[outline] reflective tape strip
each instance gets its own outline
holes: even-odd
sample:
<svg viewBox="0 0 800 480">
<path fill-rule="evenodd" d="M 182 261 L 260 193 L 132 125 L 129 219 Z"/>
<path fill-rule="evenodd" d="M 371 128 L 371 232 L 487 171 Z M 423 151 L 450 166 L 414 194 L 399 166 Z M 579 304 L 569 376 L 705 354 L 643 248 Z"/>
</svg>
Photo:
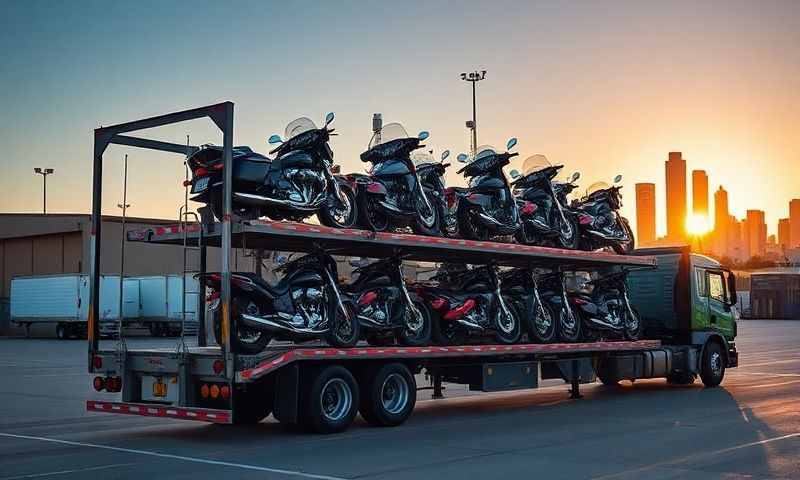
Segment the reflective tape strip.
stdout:
<svg viewBox="0 0 800 480">
<path fill-rule="evenodd" d="M 88 400 L 86 404 L 87 411 L 100 412 L 129 414 L 160 417 L 195 420 L 205 421 L 215 423 L 231 423 L 231 412 L 224 410 L 219 410 L 192 408 L 163 407 L 111 402 L 107 402 Z"/>
</svg>

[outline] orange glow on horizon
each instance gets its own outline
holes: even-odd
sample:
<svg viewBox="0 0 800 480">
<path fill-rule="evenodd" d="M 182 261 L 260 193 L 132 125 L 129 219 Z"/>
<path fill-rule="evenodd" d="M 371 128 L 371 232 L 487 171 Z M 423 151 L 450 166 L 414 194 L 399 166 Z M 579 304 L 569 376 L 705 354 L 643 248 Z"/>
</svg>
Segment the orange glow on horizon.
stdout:
<svg viewBox="0 0 800 480">
<path fill-rule="evenodd" d="M 702 236 L 708 233 L 711 229 L 707 216 L 699 214 L 691 214 L 687 216 L 686 223 L 686 229 L 688 233 L 692 236 Z"/>
</svg>

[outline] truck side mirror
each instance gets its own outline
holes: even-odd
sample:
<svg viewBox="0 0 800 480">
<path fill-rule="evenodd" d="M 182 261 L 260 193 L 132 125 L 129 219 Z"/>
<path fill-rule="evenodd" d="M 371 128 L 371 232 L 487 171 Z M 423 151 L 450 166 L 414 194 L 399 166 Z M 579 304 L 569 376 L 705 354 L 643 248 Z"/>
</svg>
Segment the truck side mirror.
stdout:
<svg viewBox="0 0 800 480">
<path fill-rule="evenodd" d="M 728 304 L 732 306 L 737 304 L 738 298 L 736 288 L 736 280 L 734 272 L 729 271 L 727 276 L 728 290 Z"/>
</svg>

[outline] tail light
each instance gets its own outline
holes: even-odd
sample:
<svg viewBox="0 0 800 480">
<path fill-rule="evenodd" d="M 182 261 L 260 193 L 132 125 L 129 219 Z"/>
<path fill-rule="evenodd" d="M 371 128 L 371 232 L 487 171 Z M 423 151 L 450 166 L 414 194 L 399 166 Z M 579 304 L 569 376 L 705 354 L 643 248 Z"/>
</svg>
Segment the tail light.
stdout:
<svg viewBox="0 0 800 480">
<path fill-rule="evenodd" d="M 370 304 L 376 300 L 377 296 L 378 296 L 376 292 L 372 291 L 368 292 L 367 292 L 360 297 L 358 302 L 359 306 L 365 306 Z"/>
<path fill-rule="evenodd" d="M 228 399 L 230 396 L 230 387 L 226 385 L 225 385 L 220 388 L 220 394 L 223 399 Z"/>
<path fill-rule="evenodd" d="M 374 183 L 370 183 L 367 187 L 367 191 L 370 193 L 375 193 L 377 194 L 382 193 L 382 185 L 376 182 L 372 182 Z"/>
<path fill-rule="evenodd" d="M 449 311 L 442 317 L 446 320 L 456 320 L 462 317 L 475 308 L 476 302 L 472 299 L 468 299 L 461 305 Z"/>
<path fill-rule="evenodd" d="M 94 369 L 101 369 L 103 365 L 103 362 L 102 357 L 98 356 L 94 356 L 92 359 L 92 365 Z"/>
<path fill-rule="evenodd" d="M 200 167 L 193 171 L 195 177 L 202 177 L 207 176 L 209 172 L 207 168 L 201 167 Z"/>
<path fill-rule="evenodd" d="M 445 307 L 448 303 L 446 299 L 440 297 L 435 299 L 431 302 L 432 309 L 433 307 L 435 310 L 439 310 Z"/>
<path fill-rule="evenodd" d="M 107 392 L 120 392 L 122 389 L 122 379 L 119 377 L 108 377 L 105 381 Z"/>
<path fill-rule="evenodd" d="M 579 218 L 579 223 L 582 225 L 589 225 L 593 223 L 593 219 L 591 216 L 587 215 L 580 215 Z"/>
<path fill-rule="evenodd" d="M 217 384 L 212 384 L 210 388 L 210 395 L 212 399 L 215 399 L 219 397 L 220 393 L 220 388 Z"/>
<path fill-rule="evenodd" d="M 105 389 L 105 379 L 99 376 L 94 378 L 93 382 L 93 386 L 95 390 L 99 392 Z"/>
<path fill-rule="evenodd" d="M 203 399 L 207 399 L 209 396 L 210 392 L 209 385 L 205 384 L 203 384 L 200 389 L 200 394 Z"/>
<path fill-rule="evenodd" d="M 531 215 L 537 208 L 537 207 L 534 203 L 526 201 L 523 205 L 520 210 L 520 213 L 524 215 Z"/>
</svg>

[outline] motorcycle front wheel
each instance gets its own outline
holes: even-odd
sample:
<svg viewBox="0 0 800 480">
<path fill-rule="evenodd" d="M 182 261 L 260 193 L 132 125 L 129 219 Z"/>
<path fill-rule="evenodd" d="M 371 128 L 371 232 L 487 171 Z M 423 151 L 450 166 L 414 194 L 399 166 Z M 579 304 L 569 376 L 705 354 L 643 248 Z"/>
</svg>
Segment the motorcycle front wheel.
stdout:
<svg viewBox="0 0 800 480">
<path fill-rule="evenodd" d="M 397 334 L 397 340 L 401 345 L 410 346 L 425 346 L 430 342 L 432 331 L 432 315 L 427 305 L 423 302 L 419 300 L 413 300 L 413 307 L 419 312 L 420 318 L 417 318 L 411 306 L 406 305 L 403 317 L 403 324 Z"/>
<path fill-rule="evenodd" d="M 341 191 L 344 197 L 340 208 L 334 194 L 330 194 L 327 202 L 318 212 L 318 216 L 321 223 L 326 226 L 334 228 L 353 228 L 357 222 L 358 216 L 358 212 L 355 194 L 350 188 L 342 186 Z"/>
<path fill-rule="evenodd" d="M 507 308 L 507 312 L 498 305 L 498 307 L 495 313 L 494 324 L 496 331 L 495 336 L 499 344 L 513 344 L 518 342 L 521 336 L 521 316 L 509 298 L 504 298 L 504 302 Z"/>
<path fill-rule="evenodd" d="M 422 198 L 418 195 L 415 202 L 416 217 L 411 224 L 412 231 L 417 235 L 436 236 L 442 236 L 441 228 L 442 224 L 442 219 L 440 213 L 440 209 L 435 205 L 428 206 Z"/>
<path fill-rule="evenodd" d="M 557 325 L 557 315 L 550 306 L 544 303 L 535 306 L 533 314 L 529 317 L 527 327 L 530 338 L 537 343 L 552 343 L 556 335 Z"/>
<path fill-rule="evenodd" d="M 344 314 L 335 301 L 330 314 L 331 322 L 330 330 L 327 337 L 328 343 L 333 346 L 342 348 L 352 347 L 356 345 L 359 339 L 360 328 L 356 310 L 350 303 L 343 303 L 348 312 L 349 320 Z"/>
<path fill-rule="evenodd" d="M 366 194 L 360 196 L 360 200 L 358 206 L 358 213 L 359 218 L 358 223 L 360 227 L 373 231 L 382 232 L 389 229 L 389 218 L 374 199 L 369 198 Z"/>
<path fill-rule="evenodd" d="M 624 316 L 625 334 L 626 339 L 633 341 L 637 341 L 642 337 L 643 331 L 643 324 L 640 316 L 637 310 L 632 308 L 633 312 L 633 318 L 629 312 Z"/>
<path fill-rule="evenodd" d="M 579 248 L 580 238 L 577 221 L 573 218 L 567 216 L 567 224 L 561 226 L 558 238 L 559 244 L 562 248 L 573 250 L 577 250 Z"/>
<path fill-rule="evenodd" d="M 618 254 L 623 255 L 627 255 L 631 254 L 635 247 L 635 241 L 633 232 L 627 220 L 623 219 L 620 221 L 622 228 L 630 240 L 626 242 L 615 242 L 612 246 L 613 250 Z"/>
<path fill-rule="evenodd" d="M 579 313 L 573 311 L 571 316 L 567 307 L 562 306 L 559 310 L 558 315 L 558 333 L 559 339 L 563 342 L 576 342 L 580 340 L 582 335 L 581 328 L 582 320 Z"/>
</svg>

